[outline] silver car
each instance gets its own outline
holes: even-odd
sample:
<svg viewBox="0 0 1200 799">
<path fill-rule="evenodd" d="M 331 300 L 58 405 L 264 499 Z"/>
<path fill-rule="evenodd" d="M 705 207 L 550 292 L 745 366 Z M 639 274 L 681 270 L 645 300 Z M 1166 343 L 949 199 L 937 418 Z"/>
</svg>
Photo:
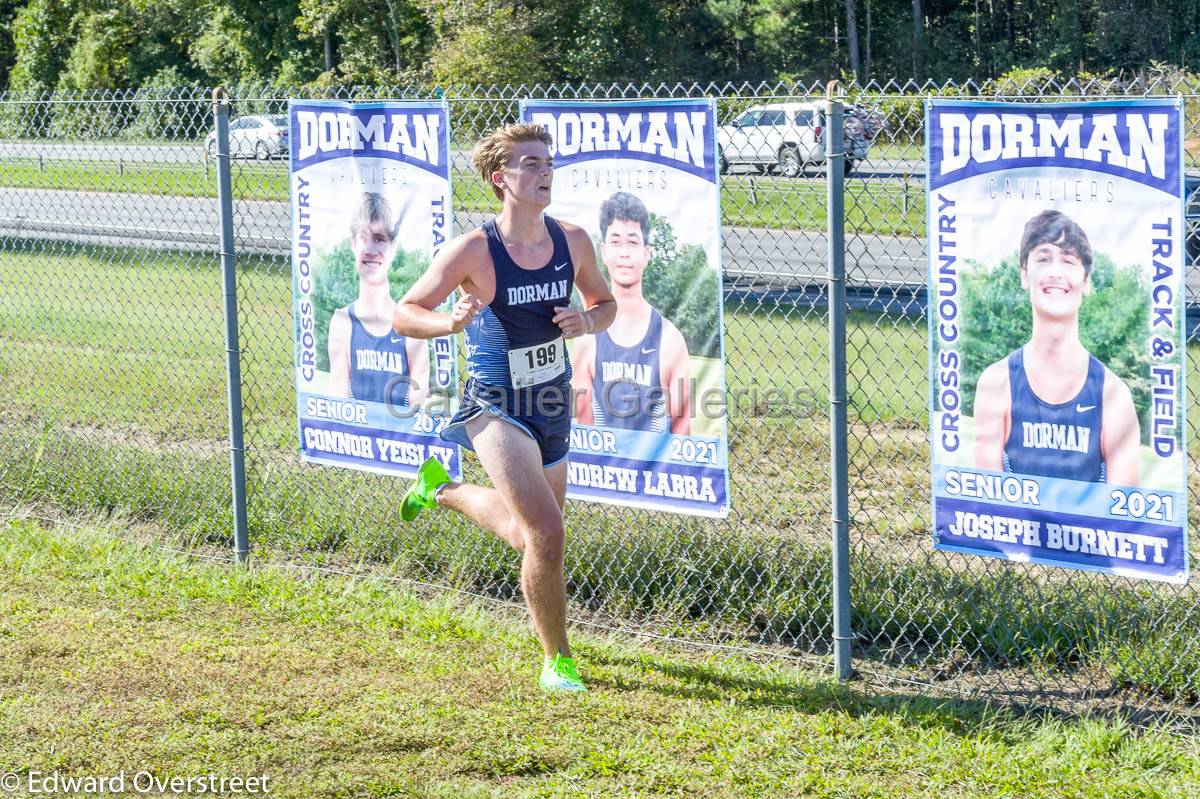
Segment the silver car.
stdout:
<svg viewBox="0 0 1200 799">
<path fill-rule="evenodd" d="M 808 167 L 823 164 L 825 160 L 825 137 L 824 102 L 780 103 L 752 106 L 730 123 L 718 128 L 719 166 L 722 172 L 732 165 L 749 165 L 763 172 L 775 171 L 788 178 L 801 176 Z M 883 126 L 882 116 L 870 110 L 847 104 L 844 120 L 845 174 L 850 175 L 857 163 L 868 157 L 870 147 Z"/>
<path fill-rule="evenodd" d="M 257 158 L 261 160 L 284 157 L 288 154 L 289 148 L 288 119 L 285 115 L 248 115 L 232 119 L 229 125 L 229 144 L 231 157 Z M 215 129 L 206 136 L 205 149 L 210 160 L 217 156 L 217 134 Z"/>
</svg>

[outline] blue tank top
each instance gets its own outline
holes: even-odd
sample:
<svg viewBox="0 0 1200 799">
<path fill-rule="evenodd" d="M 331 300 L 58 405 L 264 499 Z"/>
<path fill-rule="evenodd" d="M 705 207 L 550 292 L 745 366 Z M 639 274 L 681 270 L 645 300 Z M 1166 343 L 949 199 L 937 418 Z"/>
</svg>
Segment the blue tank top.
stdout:
<svg viewBox="0 0 1200 799">
<path fill-rule="evenodd" d="M 665 432 L 669 427 L 666 413 L 664 392 L 661 383 L 660 360 L 662 333 L 662 317 L 658 310 L 653 308 L 646 332 L 640 341 L 629 347 L 618 345 L 605 330 L 596 335 L 595 367 L 592 385 L 592 408 L 595 425 L 658 432 Z"/>
<path fill-rule="evenodd" d="M 494 299 L 466 328 L 469 376 L 483 385 L 513 389 L 510 352 L 519 365 L 527 364 L 531 370 L 540 366 L 548 353 L 539 350 L 539 346 L 562 339 L 561 329 L 553 320 L 556 308 L 570 305 L 575 273 L 566 237 L 560 225 L 548 215 L 543 218 L 554 246 L 551 259 L 539 269 L 524 269 L 512 261 L 492 220 L 483 226 L 495 273 L 496 290 Z M 521 388 L 536 388 L 540 385 L 556 385 L 569 382 L 572 372 L 564 344 L 554 356 L 562 359 L 566 369 L 556 376 Z"/>
<path fill-rule="evenodd" d="M 350 392 L 353 399 L 375 402 L 389 402 L 393 405 L 408 405 L 409 367 L 405 337 L 390 332 L 382 336 L 375 336 L 364 326 L 356 314 L 353 302 L 346 307 L 351 323 L 350 362 Z"/>
<path fill-rule="evenodd" d="M 1080 392 L 1070 401 L 1059 404 L 1046 403 L 1034 394 L 1026 376 L 1022 347 L 1008 356 L 1011 403 L 1011 428 L 1004 450 L 1004 471 L 1093 482 L 1104 482 L 1106 478 L 1100 440 L 1103 410 L 1104 366 L 1093 356 L 1089 356 L 1087 375 Z"/>
</svg>

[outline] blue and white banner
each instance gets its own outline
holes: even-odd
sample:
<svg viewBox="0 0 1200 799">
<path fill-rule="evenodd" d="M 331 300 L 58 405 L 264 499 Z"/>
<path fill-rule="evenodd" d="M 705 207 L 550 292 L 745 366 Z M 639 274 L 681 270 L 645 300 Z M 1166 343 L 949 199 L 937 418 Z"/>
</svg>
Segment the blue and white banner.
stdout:
<svg viewBox="0 0 1200 799">
<path fill-rule="evenodd" d="M 1177 583 L 1188 580 L 1184 280 L 1186 230 L 1183 212 L 1182 103 L 1177 98 L 1093 103 L 1027 104 L 929 100 L 926 107 L 928 166 L 929 323 L 934 542 L 937 549 Z"/>
<path fill-rule="evenodd" d="M 521 119 L 546 127 L 552 136 L 555 175 L 550 215 L 582 226 L 596 241 L 597 258 L 617 300 L 617 319 L 607 331 L 571 342 L 575 412 L 568 477 L 568 497 L 706 516 L 726 516 L 729 508 L 722 319 L 720 222 L 714 101 L 708 100 L 658 100 L 604 103 L 524 101 Z"/>
<path fill-rule="evenodd" d="M 411 477 L 426 458 L 438 457 L 455 477 L 462 475 L 458 448 L 437 438 L 452 413 L 457 382 L 454 339 L 418 340 L 395 335 L 390 324 L 395 303 L 419 277 L 452 232 L 448 116 L 445 103 L 394 102 L 354 104 L 332 101 L 292 101 L 289 105 L 293 268 L 297 403 L 301 452 L 306 461 Z"/>
</svg>

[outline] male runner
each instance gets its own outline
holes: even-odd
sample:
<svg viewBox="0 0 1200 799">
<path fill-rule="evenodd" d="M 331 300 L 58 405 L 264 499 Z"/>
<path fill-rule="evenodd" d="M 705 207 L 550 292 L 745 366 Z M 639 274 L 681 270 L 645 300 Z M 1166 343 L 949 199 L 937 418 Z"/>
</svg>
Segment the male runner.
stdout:
<svg viewBox="0 0 1200 799">
<path fill-rule="evenodd" d="M 1076 223 L 1059 211 L 1044 211 L 1027 222 L 1019 249 L 1021 286 L 1029 291 L 1032 312 L 1032 337 L 1026 345 L 985 369 L 978 382 L 975 405 L 975 463 L 978 468 L 1132 486 L 1138 483 L 1139 426 L 1129 387 L 1085 349 L 1079 339 L 1079 312 L 1083 297 L 1091 291 L 1092 250 L 1086 235 Z"/>
<path fill-rule="evenodd" d="M 425 338 L 466 331 L 469 373 L 460 409 L 441 436 L 474 450 L 495 488 L 451 482 L 438 460 L 427 460 L 403 501 L 402 515 L 409 520 L 422 508 L 441 506 L 458 511 L 522 553 L 521 584 L 545 657 L 540 684 L 549 691 L 585 691 L 568 648 L 563 564 L 564 534 L 562 509 L 566 490 L 571 408 L 570 389 L 571 369 L 564 340 L 607 328 L 615 313 L 615 303 L 596 264 L 592 243 L 585 230 L 543 215 L 551 199 L 553 164 L 549 150 L 550 136 L 541 126 L 516 123 L 491 132 L 473 152 L 476 169 L 504 204 L 496 220 L 449 242 L 396 307 L 393 329 L 402 335 Z M 449 314 L 433 310 L 457 287 L 462 294 Z M 586 311 L 569 308 L 572 286 L 579 288 Z"/>
<path fill-rule="evenodd" d="M 390 204 L 378 193 L 365 193 L 351 223 L 350 241 L 358 272 L 358 295 L 355 301 L 335 311 L 330 321 L 328 341 L 331 385 L 330 394 L 366 401 L 386 402 L 393 406 L 419 406 L 424 397 L 429 371 L 428 343 L 423 340 L 398 336 L 390 327 L 396 303 L 389 292 L 388 269 L 394 255 L 399 220 L 394 221 Z"/>
<path fill-rule="evenodd" d="M 576 419 L 578 423 L 654 432 L 690 433 L 690 361 L 686 343 L 680 331 L 643 297 L 643 276 L 651 255 L 649 243 L 650 221 L 644 202 L 629 192 L 617 192 L 607 199 L 600 207 L 601 254 L 610 275 L 618 312 L 610 329 L 581 339 L 575 351 Z"/>
</svg>

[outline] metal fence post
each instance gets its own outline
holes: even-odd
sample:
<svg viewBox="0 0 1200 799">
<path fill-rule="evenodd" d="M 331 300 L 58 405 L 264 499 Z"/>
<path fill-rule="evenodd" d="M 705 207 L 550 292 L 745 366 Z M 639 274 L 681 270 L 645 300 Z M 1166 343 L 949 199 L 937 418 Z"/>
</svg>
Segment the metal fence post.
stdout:
<svg viewBox="0 0 1200 799">
<path fill-rule="evenodd" d="M 827 87 L 826 114 L 826 153 L 828 232 L 831 448 L 833 608 L 835 670 L 839 680 L 848 679 L 852 675 L 851 658 L 852 633 L 850 601 L 847 416 L 845 311 L 846 307 L 844 206 L 845 160 L 843 133 L 843 105 L 836 97 L 838 83 L 832 80 Z"/>
<path fill-rule="evenodd" d="M 238 561 L 244 563 L 248 560 L 249 548 L 247 524 L 240 358 L 236 285 L 236 254 L 234 241 L 232 197 L 229 149 L 229 96 L 224 89 L 218 88 L 213 91 L 213 108 L 217 133 L 217 173 L 218 207 L 220 222 L 220 251 L 224 304 L 228 408 L 230 436 L 231 471 L 235 550 Z"/>
</svg>

